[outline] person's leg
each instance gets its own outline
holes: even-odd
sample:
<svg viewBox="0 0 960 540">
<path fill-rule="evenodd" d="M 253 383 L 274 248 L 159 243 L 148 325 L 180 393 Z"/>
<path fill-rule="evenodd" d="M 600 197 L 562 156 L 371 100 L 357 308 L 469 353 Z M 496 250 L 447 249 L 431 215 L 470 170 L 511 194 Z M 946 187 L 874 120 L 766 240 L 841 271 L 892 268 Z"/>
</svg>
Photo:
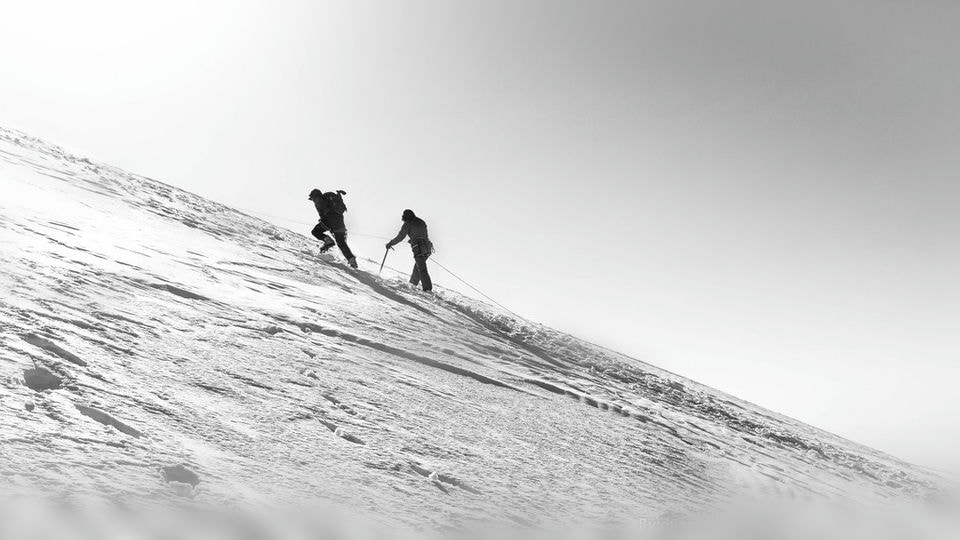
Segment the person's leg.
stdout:
<svg viewBox="0 0 960 540">
<path fill-rule="evenodd" d="M 325 235 L 326 229 L 322 222 L 318 222 L 316 226 L 312 229 L 311 234 L 316 238 L 322 241 L 326 238 L 328 238 L 326 234 Z"/>
<path fill-rule="evenodd" d="M 334 239 L 326 234 L 327 230 L 326 226 L 320 221 L 313 229 L 311 233 L 314 237 L 323 242 L 323 244 L 319 252 L 324 253 L 332 247 L 335 243 Z"/>
<path fill-rule="evenodd" d="M 342 214 L 333 212 L 323 216 L 323 222 L 333 234 L 336 244 L 350 264 L 355 267 L 355 258 L 346 241 L 346 234 L 347 232 Z"/>
<path fill-rule="evenodd" d="M 426 262 L 428 257 L 417 257 L 415 260 L 415 268 L 417 272 L 424 291 L 432 291 L 432 281 L 428 271 Z"/>
<path fill-rule="evenodd" d="M 412 285 L 416 286 L 420 283 L 421 279 L 419 268 L 419 265 L 415 263 L 409 281 Z"/>
<path fill-rule="evenodd" d="M 334 233 L 334 237 L 339 248 L 343 254 L 346 259 L 350 260 L 355 258 L 347 243 L 346 236 L 346 230 L 339 230 Z"/>
</svg>

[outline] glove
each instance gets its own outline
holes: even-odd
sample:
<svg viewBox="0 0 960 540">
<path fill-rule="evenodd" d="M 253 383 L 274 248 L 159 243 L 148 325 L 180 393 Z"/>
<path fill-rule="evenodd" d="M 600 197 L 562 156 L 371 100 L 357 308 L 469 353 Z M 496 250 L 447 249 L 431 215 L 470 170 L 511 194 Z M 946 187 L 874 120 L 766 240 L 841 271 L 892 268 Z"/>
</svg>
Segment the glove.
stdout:
<svg viewBox="0 0 960 540">
<path fill-rule="evenodd" d="M 388 242 L 385 246 L 387 250 L 388 250 L 392 249 L 393 245 L 392 243 Z"/>
</svg>

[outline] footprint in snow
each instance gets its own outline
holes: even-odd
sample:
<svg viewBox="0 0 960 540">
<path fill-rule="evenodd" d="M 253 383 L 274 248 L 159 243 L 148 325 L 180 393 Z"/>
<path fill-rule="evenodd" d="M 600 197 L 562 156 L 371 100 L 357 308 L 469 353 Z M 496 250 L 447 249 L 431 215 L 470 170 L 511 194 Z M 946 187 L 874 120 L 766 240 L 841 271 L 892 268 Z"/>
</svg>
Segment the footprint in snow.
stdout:
<svg viewBox="0 0 960 540">
<path fill-rule="evenodd" d="M 37 392 L 42 392 L 46 390 L 50 390 L 59 389 L 62 384 L 62 379 L 44 367 L 38 366 L 34 368 L 24 370 L 24 384 L 29 388 Z"/>
<path fill-rule="evenodd" d="M 92 407 L 75 403 L 74 406 L 80 413 L 104 425 L 113 427 L 122 433 L 137 438 L 142 437 L 142 432 L 117 419 L 105 412 Z"/>
<path fill-rule="evenodd" d="M 84 367 L 88 365 L 87 362 L 80 358 L 76 355 L 66 350 L 49 340 L 43 337 L 33 333 L 28 333 L 21 338 L 28 343 L 56 355 L 65 360 L 79 366 Z"/>
<path fill-rule="evenodd" d="M 199 475 L 181 464 L 161 467 L 161 475 L 163 479 L 168 485 L 177 495 L 191 498 L 196 495 L 201 480 Z"/>
<path fill-rule="evenodd" d="M 356 436 L 349 433 L 343 428 L 331 422 L 320 419 L 320 422 L 335 435 L 349 442 L 361 445 L 365 445 L 366 443 Z"/>
<path fill-rule="evenodd" d="M 332 404 L 338 409 L 343 411 L 352 416 L 356 416 L 357 412 L 353 409 L 332 396 L 328 394 L 321 394 L 323 398 Z"/>
<path fill-rule="evenodd" d="M 440 473 L 436 471 L 432 471 L 421 466 L 415 462 L 409 462 L 409 466 L 413 471 L 421 476 L 425 477 L 436 487 L 445 493 L 449 493 L 449 488 L 446 486 L 455 487 L 476 495 L 482 494 L 482 492 L 470 486 L 465 482 L 457 478 L 450 475 Z"/>
</svg>

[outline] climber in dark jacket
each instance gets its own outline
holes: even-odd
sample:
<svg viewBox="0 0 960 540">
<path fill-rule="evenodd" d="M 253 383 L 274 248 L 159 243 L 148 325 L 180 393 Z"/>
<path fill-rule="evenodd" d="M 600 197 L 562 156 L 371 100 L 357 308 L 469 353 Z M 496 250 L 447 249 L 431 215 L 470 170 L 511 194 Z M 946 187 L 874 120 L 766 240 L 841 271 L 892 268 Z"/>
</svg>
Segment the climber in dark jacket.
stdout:
<svg viewBox="0 0 960 540">
<path fill-rule="evenodd" d="M 347 231 L 343 217 L 346 207 L 342 197 L 345 192 L 341 190 L 325 193 L 318 189 L 313 189 L 310 193 L 308 198 L 314 203 L 320 218 L 318 223 L 311 232 L 313 236 L 322 241 L 321 254 L 330 249 L 333 245 L 337 245 L 351 267 L 357 268 L 356 259 L 346 242 Z M 327 235 L 327 231 L 331 232 L 335 238 L 332 239 Z"/>
<path fill-rule="evenodd" d="M 403 225 L 398 235 L 386 244 L 386 248 L 390 249 L 408 236 L 412 248 L 415 264 L 409 282 L 415 286 L 421 283 L 424 291 L 432 291 L 432 283 L 426 264 L 427 259 L 433 252 L 433 246 L 429 239 L 427 225 L 422 219 L 416 216 L 412 210 L 407 209 L 403 211 L 402 217 Z"/>
</svg>

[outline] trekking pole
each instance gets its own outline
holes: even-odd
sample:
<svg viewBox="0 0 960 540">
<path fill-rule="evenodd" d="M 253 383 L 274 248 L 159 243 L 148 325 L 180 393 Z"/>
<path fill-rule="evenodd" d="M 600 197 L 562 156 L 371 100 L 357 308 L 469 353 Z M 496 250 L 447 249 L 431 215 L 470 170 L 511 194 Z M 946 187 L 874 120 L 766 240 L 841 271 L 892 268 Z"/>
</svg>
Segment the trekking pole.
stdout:
<svg viewBox="0 0 960 540">
<path fill-rule="evenodd" d="M 378 275 L 382 273 L 382 270 L 385 264 L 386 259 L 389 252 L 392 248 L 387 248 L 384 255 L 379 271 L 378 270 Z"/>
</svg>

